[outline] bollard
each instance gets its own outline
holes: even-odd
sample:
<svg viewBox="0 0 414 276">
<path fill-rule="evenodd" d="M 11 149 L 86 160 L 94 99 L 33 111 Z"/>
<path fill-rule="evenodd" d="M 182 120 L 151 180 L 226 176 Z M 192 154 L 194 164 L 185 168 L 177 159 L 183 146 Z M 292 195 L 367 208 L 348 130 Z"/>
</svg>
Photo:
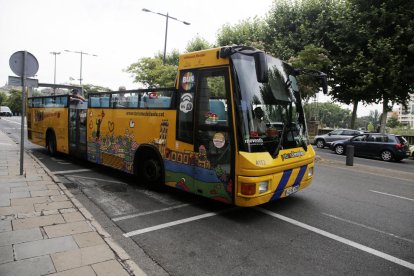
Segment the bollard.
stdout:
<svg viewBox="0 0 414 276">
<path fill-rule="evenodd" d="M 354 149 L 354 146 L 350 145 L 347 145 L 346 148 L 346 165 L 349 166 L 353 166 Z"/>
</svg>

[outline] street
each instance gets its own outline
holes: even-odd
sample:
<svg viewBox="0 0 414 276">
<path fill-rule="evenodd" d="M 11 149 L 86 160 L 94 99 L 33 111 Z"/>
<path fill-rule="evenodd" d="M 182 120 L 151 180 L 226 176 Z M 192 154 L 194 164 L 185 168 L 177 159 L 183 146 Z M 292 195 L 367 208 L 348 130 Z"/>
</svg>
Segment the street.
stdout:
<svg viewBox="0 0 414 276">
<path fill-rule="evenodd" d="M 160 192 L 147 190 L 132 176 L 65 156 L 49 157 L 45 149 L 32 144 L 26 140 L 25 145 L 50 171 L 57 175 L 62 182 L 148 275 L 345 275 L 414 275 L 414 160 L 408 159 L 395 163 L 354 157 L 354 166 L 345 166 L 345 156 L 338 156 L 328 149 L 316 149 L 317 157 L 314 180 L 310 187 L 287 198 L 252 208 L 238 208 L 168 188 Z M 0 120 L 0 129 L 18 143 L 20 139 L 20 117 L 2 118 Z"/>
</svg>

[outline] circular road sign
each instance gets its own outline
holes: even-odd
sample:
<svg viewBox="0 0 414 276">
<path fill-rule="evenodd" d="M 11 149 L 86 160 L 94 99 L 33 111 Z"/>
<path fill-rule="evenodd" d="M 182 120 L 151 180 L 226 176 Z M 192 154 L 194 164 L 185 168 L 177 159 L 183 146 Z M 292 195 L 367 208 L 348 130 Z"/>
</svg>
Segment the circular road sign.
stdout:
<svg viewBox="0 0 414 276">
<path fill-rule="evenodd" d="M 35 75 L 38 71 L 39 67 L 39 64 L 36 58 L 31 53 L 27 52 L 26 51 L 26 55 L 25 68 L 23 68 L 23 62 L 25 54 L 24 55 L 25 51 L 20 51 L 13 53 L 9 60 L 9 64 L 12 71 L 18 76 L 23 77 L 24 74 L 26 78 L 27 77 L 31 77 Z"/>
</svg>

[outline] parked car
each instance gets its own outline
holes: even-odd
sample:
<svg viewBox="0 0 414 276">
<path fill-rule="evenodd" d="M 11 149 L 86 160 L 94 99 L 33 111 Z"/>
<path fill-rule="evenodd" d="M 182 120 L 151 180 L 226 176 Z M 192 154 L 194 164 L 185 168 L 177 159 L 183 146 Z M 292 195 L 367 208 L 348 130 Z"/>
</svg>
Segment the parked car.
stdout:
<svg viewBox="0 0 414 276">
<path fill-rule="evenodd" d="M 331 150 L 338 154 L 345 154 L 347 146 L 350 145 L 354 146 L 354 156 L 363 156 L 379 158 L 384 161 L 399 161 L 410 156 L 409 148 L 409 144 L 403 136 L 391 134 L 375 133 L 367 133 L 344 140 L 334 141 L 330 146 Z"/>
<path fill-rule="evenodd" d="M 414 159 L 414 145 L 410 145 L 409 150 L 411 158 Z"/>
<path fill-rule="evenodd" d="M 9 107 L 5 106 L 0 106 L 0 116 L 9 116 L 9 117 L 13 115 Z"/>
<path fill-rule="evenodd" d="M 337 129 L 323 135 L 319 135 L 315 136 L 314 141 L 315 145 L 319 148 L 323 148 L 326 146 L 330 146 L 332 142 L 339 140 L 343 140 L 359 135 L 363 133 L 363 131 L 348 129 Z"/>
</svg>

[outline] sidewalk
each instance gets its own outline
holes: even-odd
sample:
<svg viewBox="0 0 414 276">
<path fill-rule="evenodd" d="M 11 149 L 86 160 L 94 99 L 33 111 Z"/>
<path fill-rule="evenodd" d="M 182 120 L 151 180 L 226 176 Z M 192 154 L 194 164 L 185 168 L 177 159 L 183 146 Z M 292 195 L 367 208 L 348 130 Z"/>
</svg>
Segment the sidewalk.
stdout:
<svg viewBox="0 0 414 276">
<path fill-rule="evenodd" d="M 109 234 L 96 222 L 92 216 L 72 195 L 47 168 L 43 168 L 34 156 L 28 153 L 24 152 L 24 173 L 20 176 L 20 146 L 13 141 L 4 133 L 0 130 L 0 275 L 8 276 L 13 275 L 80 275 L 84 276 L 93 275 L 146 275 L 143 271 L 131 260 L 125 251 L 114 242 Z"/>
</svg>

